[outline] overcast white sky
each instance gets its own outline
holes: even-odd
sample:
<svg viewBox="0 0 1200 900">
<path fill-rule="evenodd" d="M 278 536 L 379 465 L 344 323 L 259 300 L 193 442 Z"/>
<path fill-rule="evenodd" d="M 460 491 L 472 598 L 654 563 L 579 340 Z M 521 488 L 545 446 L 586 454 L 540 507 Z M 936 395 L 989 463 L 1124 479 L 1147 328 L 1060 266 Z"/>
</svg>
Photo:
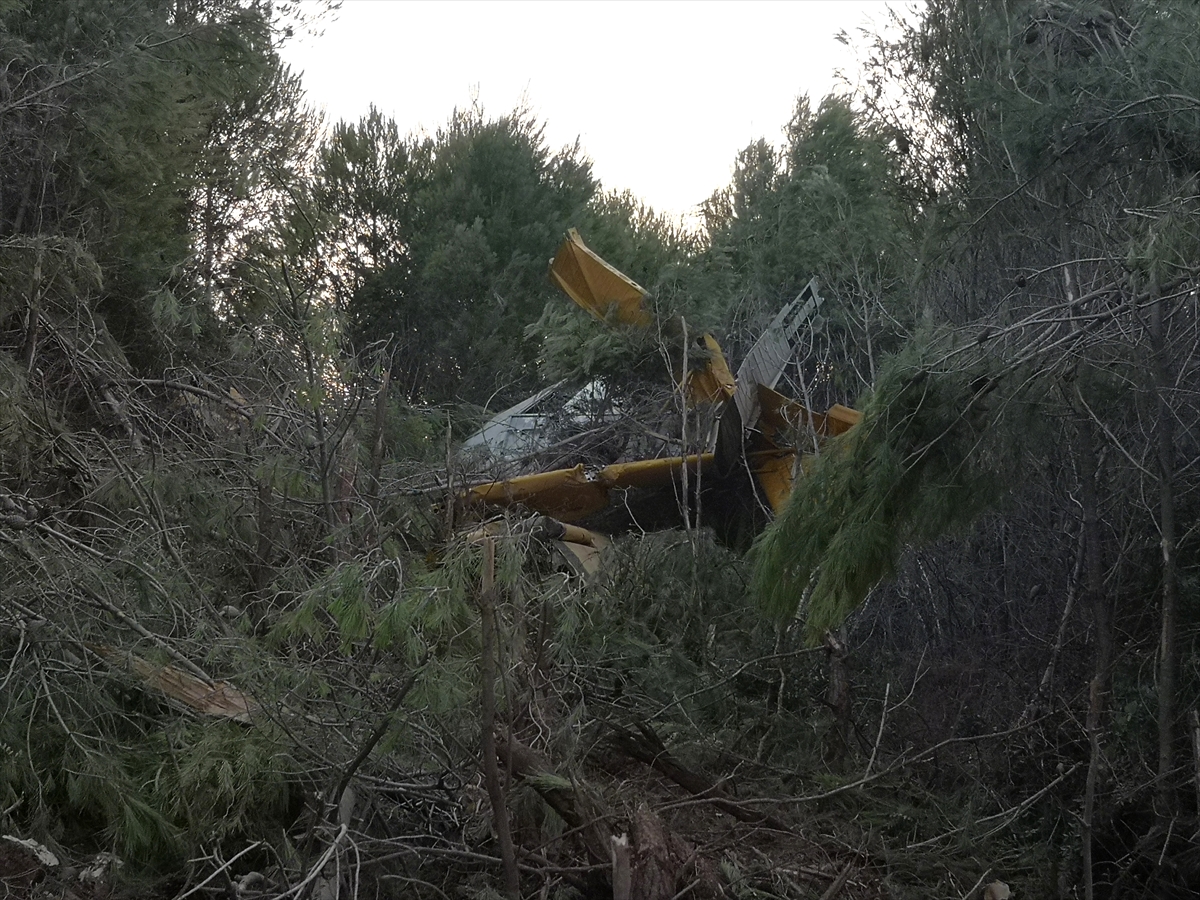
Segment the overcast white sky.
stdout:
<svg viewBox="0 0 1200 900">
<path fill-rule="evenodd" d="M 360 118 L 372 103 L 396 121 L 403 132 L 433 131 L 476 96 L 487 114 L 499 117 L 524 101 L 546 126 L 547 139 L 554 149 L 579 139 L 605 189 L 628 189 L 659 211 L 691 218 L 697 205 L 728 181 L 737 152 L 759 136 L 778 143 L 799 94 L 808 94 L 815 102 L 835 87 L 839 70 L 853 81 L 857 75 L 853 51 L 835 40 L 836 33 L 886 18 L 886 6 L 912 6 L 900 0 L 802 0 L 763 2 L 584 0 L 521 2 L 514 0 L 347 0 L 321 36 L 301 35 L 284 48 L 285 60 L 302 75 L 310 102 L 325 109 L 330 120 Z"/>
</svg>

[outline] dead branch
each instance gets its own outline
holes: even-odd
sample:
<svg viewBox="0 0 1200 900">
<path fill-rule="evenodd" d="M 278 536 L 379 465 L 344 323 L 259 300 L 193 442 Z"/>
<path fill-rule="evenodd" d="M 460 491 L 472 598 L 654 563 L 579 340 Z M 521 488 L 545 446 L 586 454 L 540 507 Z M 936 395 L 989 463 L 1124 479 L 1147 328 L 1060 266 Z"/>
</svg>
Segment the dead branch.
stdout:
<svg viewBox="0 0 1200 900">
<path fill-rule="evenodd" d="M 577 830 L 589 858 L 595 863 L 607 868 L 611 867 L 611 833 L 600 824 L 609 818 L 596 810 L 593 802 L 570 781 L 555 772 L 552 766 L 535 751 L 514 738 L 510 740 L 505 735 L 496 735 L 496 753 L 509 767 L 510 777 L 524 779 L 564 821 L 571 828 Z"/>
<path fill-rule="evenodd" d="M 429 657 L 428 651 L 398 688 L 391 708 L 384 716 L 360 749 L 357 755 L 346 767 L 337 785 L 330 798 L 332 804 L 336 806 L 340 804 L 342 798 L 355 774 L 392 725 L 404 699 L 415 684 Z"/>
<path fill-rule="evenodd" d="M 705 776 L 688 769 L 672 756 L 656 733 L 645 722 L 636 725 L 641 737 L 623 728 L 612 726 L 614 746 L 628 756 L 650 766 L 663 775 L 686 789 L 693 795 L 709 802 L 717 808 L 744 822 L 765 826 L 783 832 L 791 832 L 790 827 L 773 815 L 745 808 L 723 791 L 719 785 Z"/>
</svg>

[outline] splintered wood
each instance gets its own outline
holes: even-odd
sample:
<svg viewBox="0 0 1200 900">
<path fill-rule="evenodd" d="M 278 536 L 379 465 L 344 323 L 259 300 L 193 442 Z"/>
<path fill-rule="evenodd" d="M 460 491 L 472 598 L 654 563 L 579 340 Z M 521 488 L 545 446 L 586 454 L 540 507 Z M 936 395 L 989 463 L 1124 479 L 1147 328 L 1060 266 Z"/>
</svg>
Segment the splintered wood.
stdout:
<svg viewBox="0 0 1200 900">
<path fill-rule="evenodd" d="M 208 682 L 173 666 L 156 664 L 132 653 L 107 646 L 89 644 L 88 648 L 114 667 L 126 669 L 136 675 L 147 685 L 203 714 L 226 718 L 249 724 L 254 715 L 260 711 L 260 705 L 251 697 L 224 681 Z"/>
</svg>

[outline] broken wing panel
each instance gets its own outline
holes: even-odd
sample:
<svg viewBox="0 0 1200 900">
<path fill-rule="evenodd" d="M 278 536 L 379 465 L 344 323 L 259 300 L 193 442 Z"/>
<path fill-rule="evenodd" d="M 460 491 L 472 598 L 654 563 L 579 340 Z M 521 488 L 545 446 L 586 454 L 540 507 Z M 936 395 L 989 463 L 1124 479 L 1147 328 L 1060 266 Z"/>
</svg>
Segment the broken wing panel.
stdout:
<svg viewBox="0 0 1200 900">
<path fill-rule="evenodd" d="M 827 432 L 832 435 L 839 435 L 845 433 L 862 420 L 862 412 L 836 403 L 825 413 Z"/>
<path fill-rule="evenodd" d="M 520 504 L 536 511 L 563 521 L 575 521 L 607 507 L 609 486 L 586 475 L 584 466 L 580 464 L 572 468 L 521 476 L 474 487 L 470 491 L 471 497 L 487 503 L 506 506 Z"/>
<path fill-rule="evenodd" d="M 689 371 L 687 378 L 687 395 L 689 404 L 725 402 L 734 396 L 736 389 L 735 380 L 729 368 L 719 344 L 711 334 L 704 334 L 701 339 L 704 347 L 708 354 L 708 359 L 703 369 Z"/>
<path fill-rule="evenodd" d="M 517 504 L 567 523 L 580 520 L 609 506 L 609 491 L 615 488 L 651 488 L 668 484 L 686 464 L 693 469 L 709 464 L 713 458 L 712 454 L 704 454 L 617 463 L 589 473 L 582 464 L 572 468 L 521 476 L 474 487 L 469 492 L 471 498 L 490 504 L 506 506 Z"/>
<path fill-rule="evenodd" d="M 654 487 L 667 484 L 681 471 L 685 463 L 691 468 L 707 465 L 714 458 L 710 452 L 705 454 L 644 460 L 609 465 L 598 473 L 599 479 L 612 487 Z"/>
<path fill-rule="evenodd" d="M 577 230 L 572 228 L 550 265 L 550 276 L 554 283 L 577 304 L 597 318 L 604 321 L 613 309 L 617 321 L 623 324 L 644 326 L 650 324 L 651 316 L 642 303 L 648 293 L 640 286 L 599 257 L 584 244 Z"/>
<path fill-rule="evenodd" d="M 842 434 L 858 423 L 862 416 L 859 411 L 836 404 L 823 414 L 811 411 L 802 404 L 760 384 L 757 393 L 760 415 L 757 432 L 753 439 L 753 446 L 760 448 L 750 454 L 750 468 L 776 516 L 781 512 L 792 489 L 798 448 L 792 446 L 799 430 L 811 429 L 814 443 L 812 450 L 825 438 Z M 802 463 L 806 463 L 815 457 L 806 452 L 802 457 Z"/>
<path fill-rule="evenodd" d="M 757 392 L 760 412 L 759 429 L 766 438 L 777 446 L 782 446 L 788 435 L 788 431 L 800 428 L 810 428 L 820 437 L 836 436 L 847 431 L 861 419 L 862 413 L 837 403 L 823 414 L 811 411 L 802 404 L 760 384 Z"/>
<path fill-rule="evenodd" d="M 783 449 L 763 451 L 752 454 L 749 459 L 750 469 L 767 499 L 775 515 L 780 514 L 792 490 L 796 452 L 792 447 Z"/>
</svg>

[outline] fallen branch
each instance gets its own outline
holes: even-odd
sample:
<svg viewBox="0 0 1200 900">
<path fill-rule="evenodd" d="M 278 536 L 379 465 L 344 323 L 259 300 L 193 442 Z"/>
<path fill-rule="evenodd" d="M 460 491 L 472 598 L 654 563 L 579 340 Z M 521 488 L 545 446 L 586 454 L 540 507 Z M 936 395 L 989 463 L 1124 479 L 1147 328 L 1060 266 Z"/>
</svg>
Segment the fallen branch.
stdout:
<svg viewBox="0 0 1200 900">
<path fill-rule="evenodd" d="M 989 836 L 1013 821 L 1030 806 L 1063 781 L 1073 774 L 1082 765 L 1077 763 L 1039 790 L 1015 806 L 989 816 L 977 820 L 971 824 L 980 825 L 1007 817 L 1007 820 L 986 833 L 984 837 Z M 968 826 L 963 825 L 952 829 L 942 834 L 918 843 L 907 845 L 906 850 L 911 850 L 932 845 L 955 835 L 965 830 Z"/>
<path fill-rule="evenodd" d="M 92 603 L 109 612 L 124 624 L 152 643 L 178 663 L 182 668 L 208 684 L 215 684 L 214 680 L 202 669 L 184 655 L 169 645 L 160 637 L 149 631 L 136 620 L 97 592 L 82 585 L 79 589 Z"/>
<path fill-rule="evenodd" d="M 428 652 L 409 674 L 398 690 L 392 706 L 360 749 L 356 756 L 345 769 L 331 797 L 331 802 L 336 806 L 340 804 L 343 796 L 355 774 L 390 728 L 401 705 L 413 686 L 428 659 Z"/>
<path fill-rule="evenodd" d="M 225 862 L 200 883 L 182 893 L 176 895 L 175 900 L 183 900 L 199 891 L 220 875 L 227 872 L 234 863 L 243 856 L 262 845 L 263 841 L 256 841 Z"/>
<path fill-rule="evenodd" d="M 820 900 L 832 900 L 844 887 L 848 881 L 853 868 L 853 862 L 846 864 L 840 873 L 821 896 Z"/>
<path fill-rule="evenodd" d="M 256 412 L 243 401 L 240 402 L 228 394 L 224 394 L 184 382 L 167 379 L 125 378 L 120 382 L 129 386 L 151 386 L 167 388 L 190 394 L 207 399 L 224 406 L 228 409 L 252 421 Z"/>
<path fill-rule="evenodd" d="M 637 727 L 640 737 L 623 728 L 612 726 L 614 735 L 613 743 L 616 748 L 632 758 L 650 766 L 691 793 L 743 822 L 765 826 L 781 832 L 791 832 L 790 827 L 771 814 L 745 808 L 723 791 L 719 785 L 708 778 L 685 767 L 671 755 L 657 734 L 646 724 L 638 722 Z"/>
<path fill-rule="evenodd" d="M 298 895 L 312 882 L 317 878 L 326 864 L 330 860 L 340 844 L 346 837 L 348 833 L 348 825 L 342 824 L 333 840 L 310 870 L 302 882 L 279 896 L 278 900 L 282 900 L 293 895 Z"/>
<path fill-rule="evenodd" d="M 599 825 L 608 817 L 600 815 L 586 796 L 576 789 L 572 782 L 557 774 L 549 763 L 534 750 L 514 739 L 510 741 L 504 735 L 496 735 L 496 756 L 510 766 L 509 777 L 525 780 L 564 821 L 569 828 L 577 830 L 590 859 L 606 868 L 611 868 L 611 834 Z"/>
<path fill-rule="evenodd" d="M 409 855 L 423 855 L 474 862 L 478 862 L 498 867 L 503 864 L 500 858 L 476 852 L 442 847 L 426 847 L 402 846 L 395 852 L 373 857 L 365 861 L 364 865 L 381 865 Z M 523 852 L 524 857 L 538 861 L 538 865 L 518 863 L 520 869 L 531 873 L 554 874 L 589 874 L 611 869 L 611 862 L 573 866 L 553 865 L 541 857 Z M 394 841 L 378 840 L 377 843 L 389 846 L 396 846 Z"/>
</svg>

